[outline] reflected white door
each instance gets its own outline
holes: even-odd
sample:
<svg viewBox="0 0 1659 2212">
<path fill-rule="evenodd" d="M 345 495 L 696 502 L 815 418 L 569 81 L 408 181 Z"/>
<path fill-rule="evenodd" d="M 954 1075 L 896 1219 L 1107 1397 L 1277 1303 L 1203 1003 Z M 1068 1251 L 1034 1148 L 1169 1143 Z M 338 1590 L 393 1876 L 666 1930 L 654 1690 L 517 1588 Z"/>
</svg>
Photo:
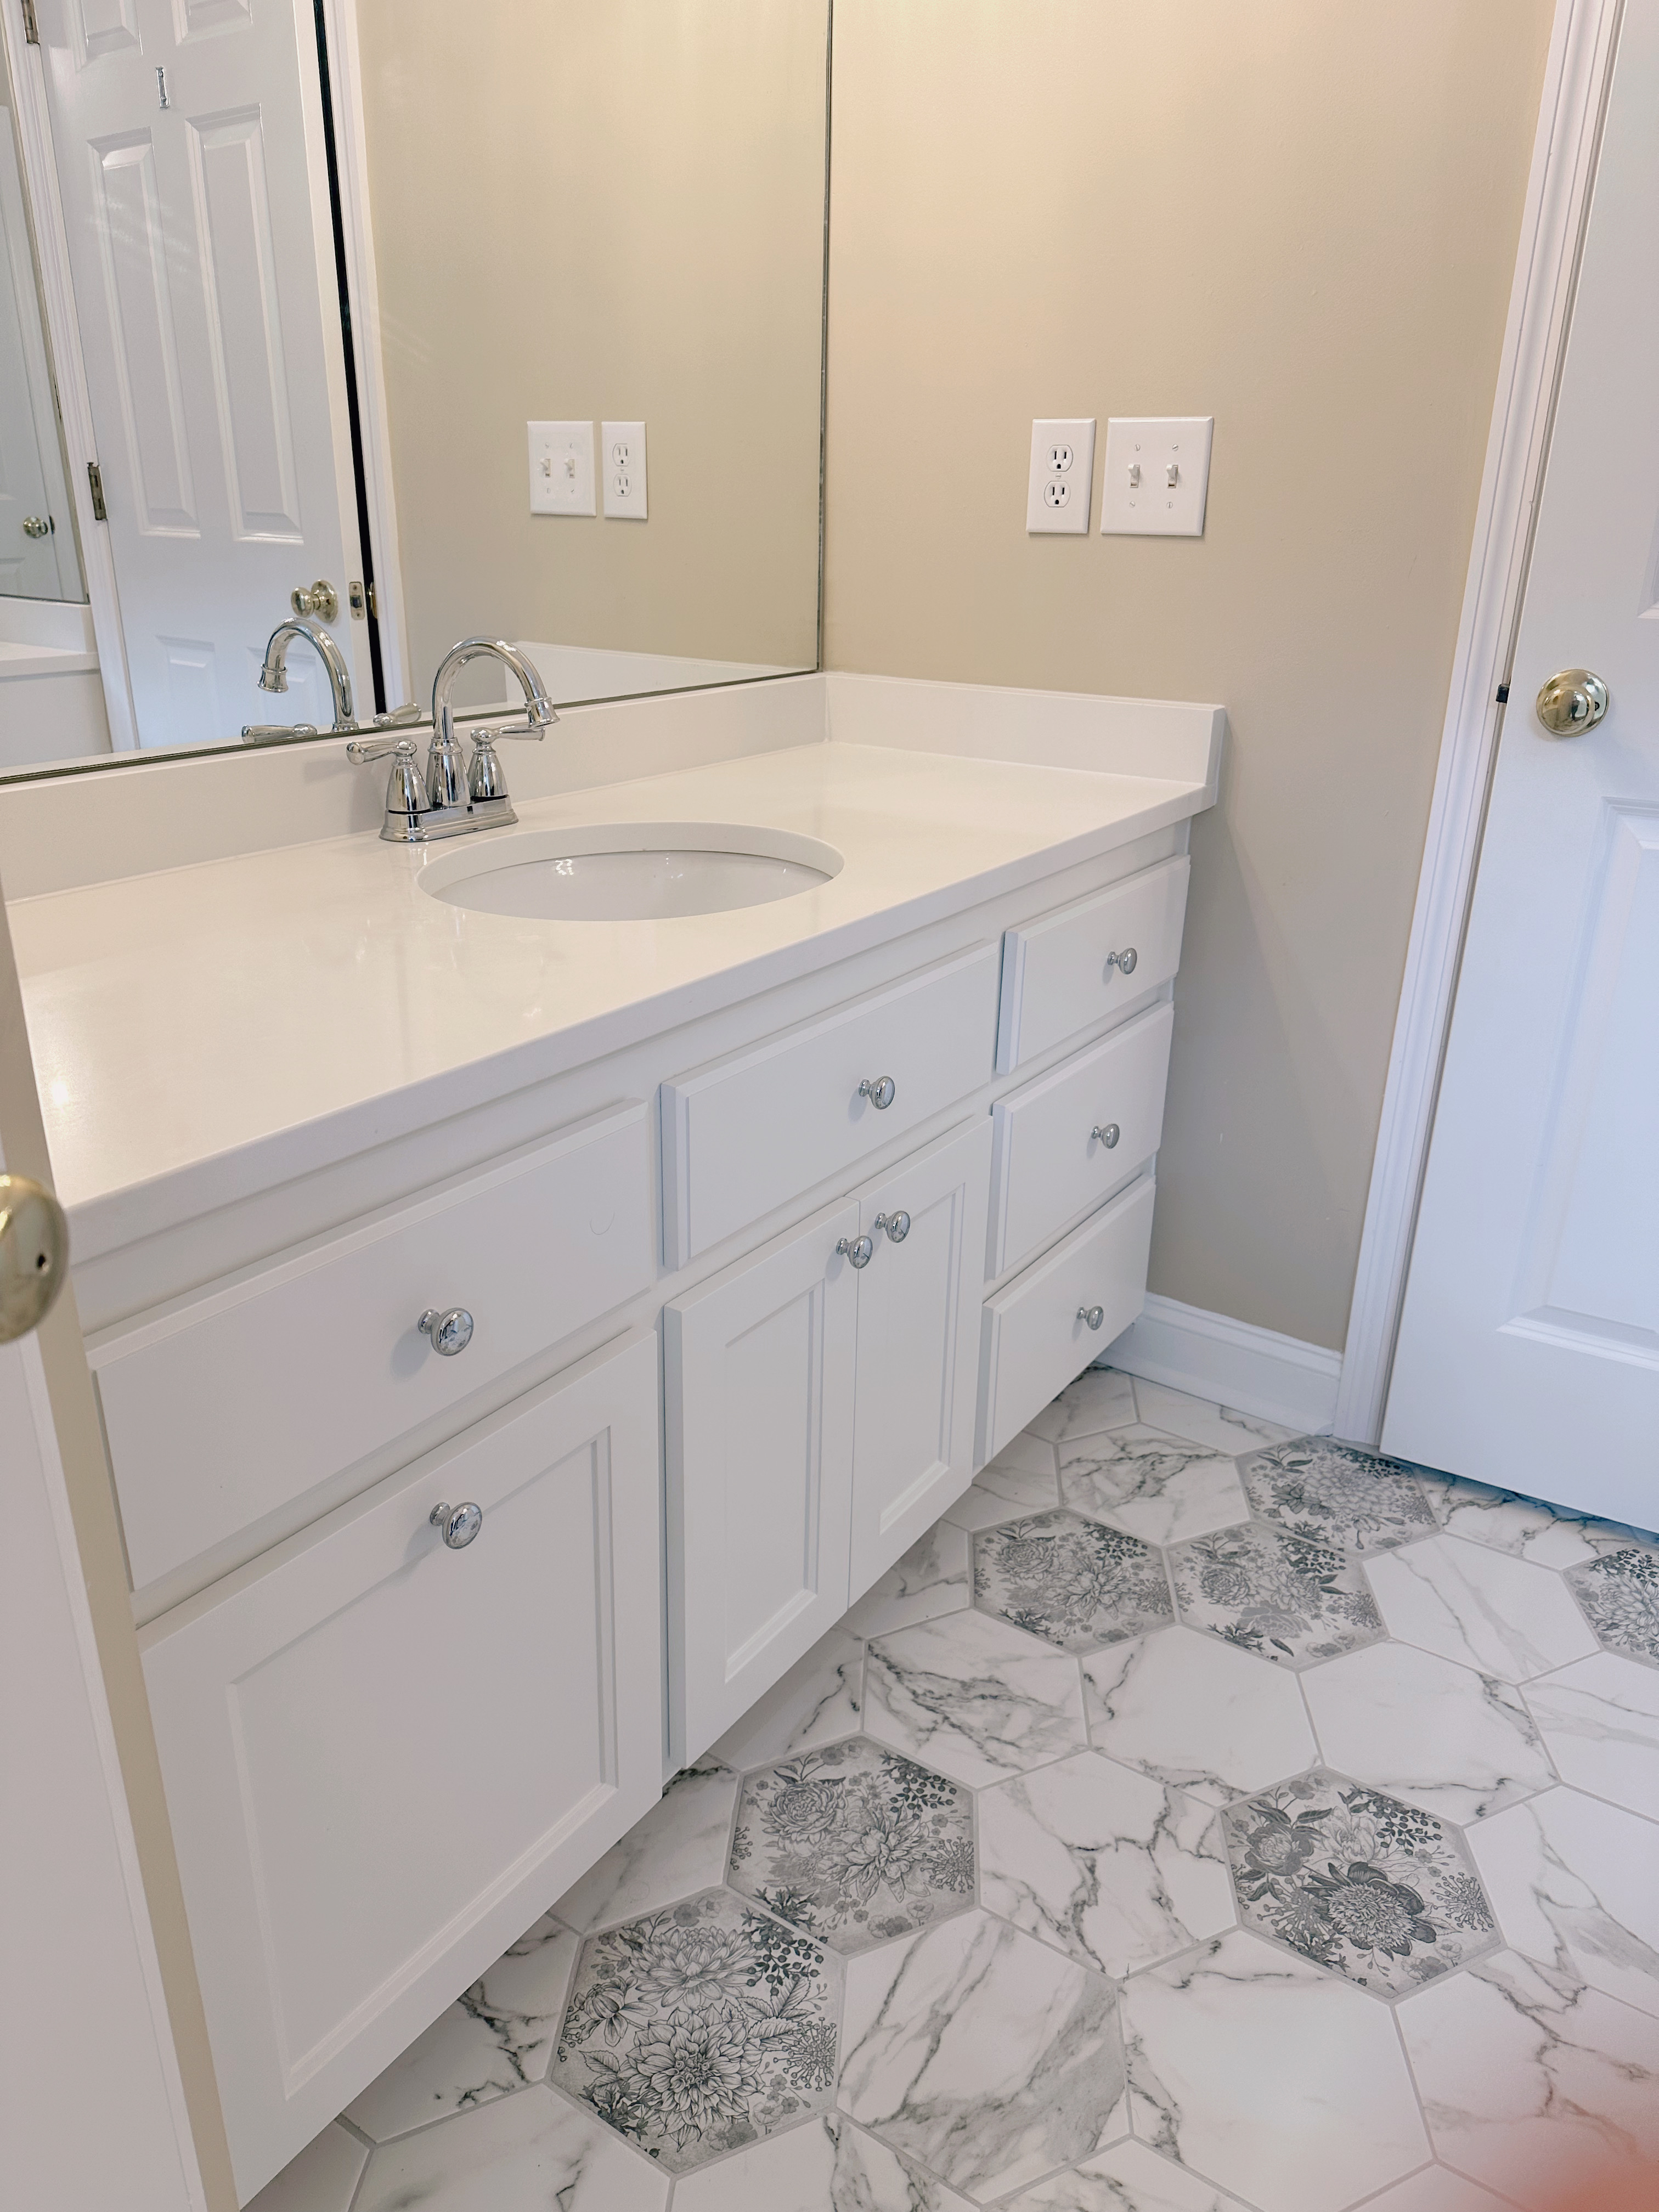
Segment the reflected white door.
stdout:
<svg viewBox="0 0 1659 2212">
<path fill-rule="evenodd" d="M 10 110 L 0 107 L 0 595 L 55 599 L 82 599 L 70 510 L 64 486 Z"/>
<path fill-rule="evenodd" d="M 290 655 L 290 691 L 276 698 L 255 687 L 264 643 L 297 586 L 327 578 L 342 600 L 335 631 L 368 704 L 365 627 L 346 613 L 346 582 L 361 573 L 312 8 L 302 0 L 40 0 L 52 119 L 135 708 L 142 744 L 212 743 L 234 736 L 244 722 L 331 721 L 328 690 L 318 658 L 303 646 Z"/>
<path fill-rule="evenodd" d="M 1659 1521 L 1659 286 L 1653 278 L 1659 231 L 1659 0 L 1629 0 L 1615 75 L 1419 1217 L 1383 1434 L 1384 1449 L 1473 1477 L 1652 1527 Z M 1583 666 L 1611 686 L 1612 708 L 1598 727 L 1552 740 L 1536 719 L 1534 695 L 1554 672 Z"/>
</svg>

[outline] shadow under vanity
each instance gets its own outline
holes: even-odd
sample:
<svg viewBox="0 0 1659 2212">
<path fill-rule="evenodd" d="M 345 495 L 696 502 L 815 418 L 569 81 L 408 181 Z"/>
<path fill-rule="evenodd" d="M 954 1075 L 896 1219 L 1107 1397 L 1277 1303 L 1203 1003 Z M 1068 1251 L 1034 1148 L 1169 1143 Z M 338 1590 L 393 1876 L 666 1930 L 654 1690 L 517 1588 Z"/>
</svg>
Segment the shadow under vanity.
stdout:
<svg viewBox="0 0 1659 2212">
<path fill-rule="evenodd" d="M 334 747 L 212 763 L 153 765 L 119 803 L 167 816 L 169 866 L 115 880 L 111 777 L 0 793 L 0 860 L 117 1497 L 167 1798 L 239 2191 L 252 2196 L 649 1808 L 664 1778 L 726 1731 L 1142 1306 L 1193 814 L 1213 802 L 1224 716 L 1217 709 L 828 676 L 569 712 L 514 781 L 521 821 L 538 835 L 599 823 L 754 823 L 833 847 L 841 869 L 793 898 L 669 921 L 552 922 L 459 908 L 421 882 L 438 856 L 366 836 L 381 801 Z"/>
</svg>

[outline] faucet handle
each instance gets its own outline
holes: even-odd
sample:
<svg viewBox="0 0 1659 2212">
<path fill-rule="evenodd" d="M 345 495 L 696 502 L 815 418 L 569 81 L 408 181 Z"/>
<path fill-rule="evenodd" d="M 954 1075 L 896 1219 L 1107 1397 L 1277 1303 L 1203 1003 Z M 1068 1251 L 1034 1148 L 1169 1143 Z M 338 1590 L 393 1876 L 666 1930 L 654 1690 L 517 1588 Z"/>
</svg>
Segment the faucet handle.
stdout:
<svg viewBox="0 0 1659 2212">
<path fill-rule="evenodd" d="M 240 732 L 241 742 L 246 745 L 258 746 L 319 735 L 318 726 L 302 722 L 295 725 L 244 725 Z"/>
<path fill-rule="evenodd" d="M 528 738 L 539 742 L 544 738 L 546 726 L 558 719 L 556 712 L 550 707 L 542 712 L 533 714 L 528 709 L 525 721 L 501 726 L 493 732 L 484 732 L 483 735 L 492 740 L 495 738 Z"/>
<path fill-rule="evenodd" d="M 412 759 L 415 750 L 411 740 L 388 736 L 352 738 L 346 746 L 347 757 L 356 764 L 367 764 L 406 745 Z"/>
<path fill-rule="evenodd" d="M 393 727 L 422 721 L 424 710 L 415 702 L 406 702 L 373 717 L 372 726 L 377 729 Z"/>
</svg>

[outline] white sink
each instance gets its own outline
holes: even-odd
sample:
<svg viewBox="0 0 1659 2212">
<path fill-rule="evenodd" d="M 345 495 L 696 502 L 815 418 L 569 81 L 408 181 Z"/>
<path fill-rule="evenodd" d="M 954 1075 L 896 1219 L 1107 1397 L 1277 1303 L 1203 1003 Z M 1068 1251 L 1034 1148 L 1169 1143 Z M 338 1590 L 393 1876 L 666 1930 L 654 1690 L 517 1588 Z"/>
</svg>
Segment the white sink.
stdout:
<svg viewBox="0 0 1659 2212">
<path fill-rule="evenodd" d="M 521 832 L 462 843 L 431 855 L 419 879 L 430 896 L 471 911 L 532 919 L 585 921 L 659 920 L 727 911 L 783 899 L 817 888 L 841 872 L 844 857 L 827 843 L 795 833 L 747 825 L 685 822 L 616 823 Z"/>
</svg>

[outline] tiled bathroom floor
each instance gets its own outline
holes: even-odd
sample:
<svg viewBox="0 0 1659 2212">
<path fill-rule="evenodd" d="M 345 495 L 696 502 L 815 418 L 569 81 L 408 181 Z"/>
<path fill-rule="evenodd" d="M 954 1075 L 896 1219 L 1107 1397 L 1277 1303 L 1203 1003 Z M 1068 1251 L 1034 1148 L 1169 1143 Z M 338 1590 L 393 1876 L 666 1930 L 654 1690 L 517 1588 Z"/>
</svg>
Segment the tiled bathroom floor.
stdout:
<svg viewBox="0 0 1659 2212">
<path fill-rule="evenodd" d="M 1659 1541 L 1308 1439 L 1109 1371 L 1091 1371 L 1060 1398 L 808 1657 L 258 2201 L 267 2212 L 1533 2212 L 1595 2157 L 1659 2157 Z"/>
</svg>

